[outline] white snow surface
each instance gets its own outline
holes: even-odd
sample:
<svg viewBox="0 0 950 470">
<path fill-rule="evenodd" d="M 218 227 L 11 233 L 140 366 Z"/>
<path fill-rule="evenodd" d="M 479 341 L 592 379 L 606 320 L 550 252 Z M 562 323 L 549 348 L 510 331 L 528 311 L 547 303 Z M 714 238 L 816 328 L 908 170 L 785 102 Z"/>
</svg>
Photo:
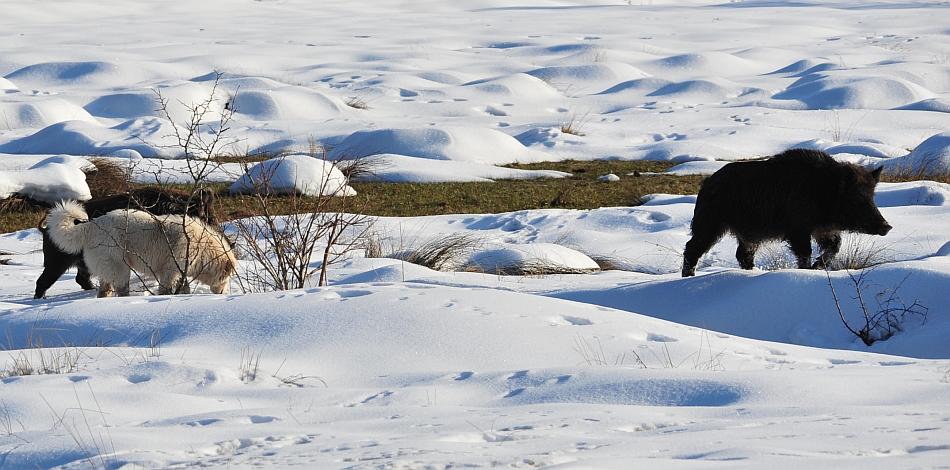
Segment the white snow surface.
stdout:
<svg viewBox="0 0 950 470">
<path fill-rule="evenodd" d="M 894 336 L 867 347 L 845 329 L 829 290 L 834 285 L 845 321 L 858 325 L 863 316 L 848 272 L 738 270 L 735 239 L 727 236 L 705 256 L 694 279 L 678 275 L 696 196 L 650 194 L 641 206 L 379 219 L 374 228 L 389 246 L 409 246 L 460 232 L 480 239 L 480 253 L 504 260 L 558 256 L 576 268 L 601 259 L 623 270 L 570 275 L 502 276 L 487 272 L 439 272 L 393 259 L 354 256 L 330 268 L 329 287 L 229 296 L 206 294 L 99 299 L 77 287 L 72 269 L 50 289 L 48 299 L 32 300 L 34 283 L 42 271 L 41 234 L 35 229 L 0 235 L 0 468 L 460 468 L 931 468 L 945 466 L 950 453 L 950 312 L 950 186 L 932 181 L 879 185 L 875 200 L 894 229 L 885 238 L 846 234 L 843 252 L 856 245 L 877 252 L 886 263 L 865 274 L 864 302 L 872 308 L 897 287 L 901 303 L 927 306 L 926 319 L 909 313 Z M 947 4 L 942 1 L 534 1 L 491 0 L 350 2 L 293 0 L 172 2 L 15 0 L 0 4 L 0 194 L 29 188 L 53 198 L 80 191 L 81 160 L 61 155 L 103 156 L 130 166 L 136 181 L 187 182 L 194 171 L 175 148 L 171 124 L 156 108 L 156 92 L 168 100 L 176 124 L 189 118 L 185 108 L 210 96 L 217 70 L 223 73 L 207 117 L 211 127 L 226 105 L 236 112 L 225 151 L 304 152 L 315 139 L 337 158 L 371 157 L 383 162 L 373 179 L 402 182 L 469 181 L 565 175 L 498 168 L 499 163 L 602 158 L 672 160 L 675 174 L 710 174 L 727 161 L 769 155 L 794 146 L 820 149 L 857 164 L 917 170 L 924 164 L 946 168 L 950 122 Z M 78 358 L 74 368 L 54 375 L 10 375 L 15 364 L 62 362 L 64 355 Z M 759 266 L 782 264 L 788 250 L 777 243 L 760 249 Z M 232 183 L 244 174 L 239 164 L 216 166 L 209 179 Z"/>
<path fill-rule="evenodd" d="M 946 58 L 946 26 L 936 19 L 946 16 L 945 2 L 884 0 L 870 4 L 811 0 L 644 2 L 574 0 L 527 5 L 505 0 L 420 1 L 378 0 L 368 9 L 348 1 L 312 2 L 301 0 L 247 2 L 237 9 L 224 0 L 148 8 L 149 27 L 143 26 L 140 2 L 78 0 L 52 9 L 37 8 L 38 0 L 5 3 L 0 25 L 5 34 L 0 51 L 0 152 L 102 155 L 129 148 L 145 156 L 179 157 L 164 114 L 155 110 L 158 93 L 168 101 L 172 119 L 181 124 L 189 116 L 184 108 L 210 96 L 216 71 L 224 73 L 206 118 L 212 123 L 228 103 L 236 112 L 229 151 L 303 151 L 312 138 L 350 154 L 385 153 L 490 163 L 612 157 L 629 159 L 726 160 L 765 156 L 814 139 L 855 147 L 873 157 L 885 147 L 894 158 L 950 127 L 950 67 Z M 265 25 L 280 25 L 278 37 Z M 98 42 L 78 49 L 93 36 Z M 516 137 L 525 149 L 505 138 Z"/>
<path fill-rule="evenodd" d="M 356 196 L 356 191 L 348 185 L 346 177 L 332 162 L 306 155 L 287 155 L 261 162 L 250 167 L 230 188 L 232 194 L 245 194 L 260 191 L 282 194 L 294 193 L 310 196 Z"/>
<path fill-rule="evenodd" d="M 0 397 L 12 431 L 0 435 L 0 459 L 11 468 L 106 466 L 339 468 L 492 465 L 597 468 L 725 466 L 729 468 L 793 467 L 879 468 L 936 467 L 946 462 L 950 397 L 948 385 L 950 314 L 944 296 L 950 281 L 950 186 L 932 182 L 881 184 L 875 199 L 894 230 L 885 237 L 846 236 L 844 251 L 853 240 L 881 250 L 888 262 L 866 274 L 865 301 L 898 286 L 901 301 L 928 307 L 926 319 L 910 314 L 893 337 L 868 347 L 843 328 L 827 283 L 835 285 L 846 321 L 862 319 L 848 272 L 737 270 L 734 240 L 727 236 L 705 257 L 699 276 L 682 280 L 677 272 L 696 196 L 651 195 L 643 206 L 378 219 L 375 230 L 407 246 L 461 232 L 484 242 L 472 257 L 498 254 L 519 259 L 560 256 L 579 267 L 596 255 L 629 270 L 570 275 L 499 276 L 489 272 L 439 272 L 393 259 L 354 257 L 330 268 L 330 287 L 228 296 L 206 294 L 95 299 L 93 293 L 79 291 L 69 273 L 53 286 L 46 300 L 31 300 L 33 284 L 42 269 L 41 236 L 35 229 L 0 235 L 0 250 L 9 261 L 0 271 L 0 329 L 6 332 L 0 364 L 40 360 L 37 343 L 79 355 L 76 367 L 67 373 L 0 378 Z M 246 378 L 248 355 L 260 355 L 256 379 Z M 762 248 L 760 264 L 787 252 L 777 246 Z"/>
</svg>

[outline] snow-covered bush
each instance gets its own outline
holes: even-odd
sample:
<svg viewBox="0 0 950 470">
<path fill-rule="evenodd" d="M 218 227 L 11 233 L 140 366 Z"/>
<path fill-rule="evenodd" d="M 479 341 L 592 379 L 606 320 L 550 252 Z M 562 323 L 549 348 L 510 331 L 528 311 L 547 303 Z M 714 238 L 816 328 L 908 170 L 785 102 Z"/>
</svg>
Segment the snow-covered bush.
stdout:
<svg viewBox="0 0 950 470">
<path fill-rule="evenodd" d="M 307 155 L 286 155 L 264 161 L 250 167 L 230 188 L 231 194 L 253 194 L 261 191 L 273 194 L 297 194 L 314 197 L 325 196 L 354 196 L 357 192 L 349 185 L 346 177 L 332 162 Z"/>
</svg>

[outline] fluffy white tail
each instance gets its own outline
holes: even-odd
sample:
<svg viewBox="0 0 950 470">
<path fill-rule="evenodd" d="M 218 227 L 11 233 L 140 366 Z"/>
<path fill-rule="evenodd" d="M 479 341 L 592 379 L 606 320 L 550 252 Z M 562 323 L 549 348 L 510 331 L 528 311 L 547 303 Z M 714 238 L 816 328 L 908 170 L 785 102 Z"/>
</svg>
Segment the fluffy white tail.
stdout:
<svg viewBox="0 0 950 470">
<path fill-rule="evenodd" d="M 51 240 L 62 250 L 69 253 L 77 253 L 81 252 L 89 233 L 89 217 L 82 205 L 75 201 L 63 201 L 53 208 L 47 218 L 46 222 Z"/>
</svg>

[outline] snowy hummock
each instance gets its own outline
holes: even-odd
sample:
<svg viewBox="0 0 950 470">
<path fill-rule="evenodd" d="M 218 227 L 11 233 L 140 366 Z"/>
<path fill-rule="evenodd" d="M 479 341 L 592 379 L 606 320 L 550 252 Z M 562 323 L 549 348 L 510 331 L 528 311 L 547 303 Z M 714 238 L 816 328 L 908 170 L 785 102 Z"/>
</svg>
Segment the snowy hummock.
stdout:
<svg viewBox="0 0 950 470">
<path fill-rule="evenodd" d="M 329 269 L 330 287 L 244 295 L 140 296 L 105 300 L 78 289 L 71 270 L 39 301 L 31 297 L 42 268 L 42 235 L 34 228 L 0 236 L 0 372 L 24 358 L 41 363 L 34 345 L 61 346 L 80 360 L 68 373 L 0 377 L 0 468 L 461 468 L 929 468 L 945 466 L 950 454 L 950 311 L 945 300 L 950 270 L 950 186 L 931 182 L 880 184 L 875 198 L 893 229 L 885 238 L 846 234 L 844 245 L 877 251 L 885 263 L 866 275 L 865 301 L 873 308 L 886 290 L 899 287 L 902 301 L 929 307 L 926 319 L 910 314 L 893 337 L 868 347 L 843 328 L 828 285 L 836 287 L 846 321 L 862 320 L 848 272 L 737 270 L 735 240 L 728 235 L 705 256 L 696 278 L 681 279 L 678 272 L 696 197 L 670 194 L 645 196 L 643 206 L 379 219 L 374 228 L 388 246 L 409 246 L 455 233 L 479 239 L 482 250 L 537 247 L 618 268 L 578 275 L 504 276 L 489 272 L 438 272 L 395 259 L 352 257 Z M 75 0 L 40 9 L 40 2 L 21 0 L 0 5 L 0 90 L 0 171 L 23 171 L 57 153 L 107 157 L 131 166 L 135 181 L 189 182 L 188 161 L 155 159 L 181 157 L 169 120 L 156 108 L 156 91 L 168 100 L 176 124 L 188 120 L 184 107 L 209 97 L 218 71 L 224 72 L 207 118 L 212 130 L 226 105 L 235 112 L 225 154 L 303 152 L 314 142 L 333 150 L 345 142 L 350 157 L 378 154 L 391 162 L 381 177 L 395 181 L 476 180 L 529 175 L 493 166 L 507 162 L 605 158 L 666 160 L 687 164 L 675 172 L 708 174 L 728 161 L 773 155 L 789 147 L 811 147 L 868 167 L 910 162 L 915 172 L 931 152 L 945 156 L 950 125 L 945 1 L 746 1 L 698 0 L 517 2 L 510 0 L 311 2 L 305 0 L 157 2 L 142 25 L 143 2 Z M 761 249 L 758 265 L 781 265 L 788 249 L 774 243 Z M 211 181 L 232 183 L 244 173 L 238 163 L 213 167 Z M 256 378 L 246 365 L 259 355 Z"/>
<path fill-rule="evenodd" d="M 887 160 L 884 164 L 887 171 L 898 174 L 925 175 L 944 175 L 950 172 L 950 132 L 945 132 L 931 136 L 923 141 L 908 154 L 902 157 Z"/>
<path fill-rule="evenodd" d="M 550 170 L 525 170 L 501 167 L 489 164 L 463 161 L 439 160 L 391 154 L 379 154 L 362 159 L 368 167 L 368 173 L 354 176 L 354 180 L 402 183 L 468 182 L 488 182 L 500 179 L 562 178 L 571 175 L 563 172 Z"/>
<path fill-rule="evenodd" d="M 491 129 L 443 127 L 439 128 L 395 129 L 385 129 L 355 132 L 334 146 L 328 156 L 332 160 L 357 159 L 382 154 L 396 154 L 428 159 L 491 164 L 526 163 L 540 160 L 542 155 L 523 146 L 519 141 L 504 133 Z"/>
<path fill-rule="evenodd" d="M 693 2 L 579 2 L 530 6 L 504 0 L 469 0 L 409 5 L 393 0 L 379 0 L 369 9 L 346 2 L 253 2 L 237 10 L 218 0 L 158 9 L 149 13 L 164 28 L 147 29 L 126 19 L 140 13 L 138 5 L 125 2 L 81 0 L 39 13 L 30 2 L 6 2 L 0 26 L 23 33 L 0 46 L 0 152 L 104 155 L 127 148 L 146 156 L 178 157 L 165 115 L 155 110 L 157 93 L 169 101 L 171 118 L 180 124 L 188 119 L 184 108 L 210 96 L 217 71 L 224 73 L 206 120 L 213 126 L 227 103 L 235 112 L 229 153 L 303 151 L 311 138 L 331 147 L 344 141 L 359 145 L 347 151 L 412 155 L 422 141 L 450 141 L 454 144 L 426 149 L 426 154 L 491 162 L 537 160 L 493 132 L 512 137 L 547 160 L 611 158 L 687 161 L 740 159 L 770 155 L 815 138 L 877 154 L 883 149 L 912 149 L 929 137 L 950 128 L 950 119 L 944 25 L 920 18 L 942 18 L 946 12 L 942 3 L 887 0 L 868 5 L 831 1 Z M 95 35 L 99 41 L 80 56 L 65 51 Z M 251 26 L 280 24 L 281 41 L 274 41 L 272 30 Z M 301 18 L 321 17 L 320 29 Z M 242 26 L 241 38 L 234 38 L 233 26 Z M 360 25 L 346 26 L 355 15 Z"/>
<path fill-rule="evenodd" d="M 488 273 L 522 272 L 537 273 L 565 271 L 570 272 L 591 272 L 599 269 L 598 264 L 588 256 L 581 252 L 561 245 L 550 243 L 525 243 L 521 244 L 505 244 L 483 247 L 475 251 L 463 265 L 467 269 Z"/>
<path fill-rule="evenodd" d="M 281 194 L 300 194 L 310 196 L 352 196 L 356 194 L 355 190 L 347 184 L 347 179 L 339 169 L 331 162 L 306 155 L 288 155 L 264 161 L 254 165 L 230 187 L 231 194 L 252 193 L 259 191 Z"/>
<path fill-rule="evenodd" d="M 84 201 L 91 198 L 90 190 L 86 182 L 86 176 L 82 169 L 90 167 L 89 161 L 79 158 L 64 156 L 57 157 L 53 156 L 42 160 L 34 164 L 27 169 L 17 170 L 0 170 L 0 200 L 15 194 L 51 204 L 64 200 L 77 200 Z"/>
<path fill-rule="evenodd" d="M 79 345 L 76 369 L 63 374 L 5 378 L 0 383 L 4 406 L 12 418 L 12 434 L 0 436 L 0 452 L 9 467 L 81 466 L 92 460 L 106 466 L 223 466 L 338 467 L 365 462 L 388 466 L 545 465 L 628 469 L 632 462 L 654 467 L 677 466 L 685 461 L 733 467 L 794 466 L 882 468 L 941 465 L 946 459 L 947 380 L 950 313 L 943 295 L 950 280 L 950 185 L 930 182 L 880 184 L 876 199 L 894 230 L 885 237 L 845 236 L 845 250 L 853 240 L 882 250 L 889 262 L 867 274 L 867 302 L 882 290 L 899 286 L 902 300 L 928 306 L 927 318 L 910 315 L 894 337 L 867 347 L 843 328 L 827 285 L 835 284 L 846 320 L 860 322 L 861 314 L 847 272 L 736 270 L 734 239 L 727 237 L 709 252 L 698 277 L 683 279 L 676 273 L 696 196 L 652 195 L 639 207 L 584 210 L 534 210 L 505 213 L 379 219 L 373 229 L 406 246 L 458 232 L 481 241 L 471 258 L 503 260 L 554 259 L 574 267 L 591 266 L 593 254 L 626 269 L 574 275 L 503 276 L 491 271 L 439 272 L 394 259 L 354 257 L 330 269 L 330 287 L 248 295 L 139 296 L 105 300 L 77 289 L 70 273 L 52 287 L 49 300 L 31 300 L 34 282 L 42 268 L 41 235 L 34 229 L 0 236 L 0 252 L 15 253 L 0 272 L 0 326 L 15 349 L 33 343 Z M 261 354 L 256 379 L 248 379 L 241 356 Z M 35 349 L 0 352 L 0 364 L 27 355 L 38 362 Z M 78 445 L 72 436 L 79 430 L 86 440 Z M 760 262 L 774 255 L 764 246 Z"/>
</svg>

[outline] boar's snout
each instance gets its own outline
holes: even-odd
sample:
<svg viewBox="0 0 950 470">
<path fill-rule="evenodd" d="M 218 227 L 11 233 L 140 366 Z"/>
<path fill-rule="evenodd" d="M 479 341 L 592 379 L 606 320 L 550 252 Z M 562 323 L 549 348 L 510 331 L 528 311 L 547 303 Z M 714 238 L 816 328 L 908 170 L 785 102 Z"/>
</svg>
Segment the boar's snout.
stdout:
<svg viewBox="0 0 950 470">
<path fill-rule="evenodd" d="M 884 222 L 882 226 L 881 226 L 876 234 L 881 236 L 885 236 L 892 228 L 893 227 L 886 222 Z"/>
</svg>

